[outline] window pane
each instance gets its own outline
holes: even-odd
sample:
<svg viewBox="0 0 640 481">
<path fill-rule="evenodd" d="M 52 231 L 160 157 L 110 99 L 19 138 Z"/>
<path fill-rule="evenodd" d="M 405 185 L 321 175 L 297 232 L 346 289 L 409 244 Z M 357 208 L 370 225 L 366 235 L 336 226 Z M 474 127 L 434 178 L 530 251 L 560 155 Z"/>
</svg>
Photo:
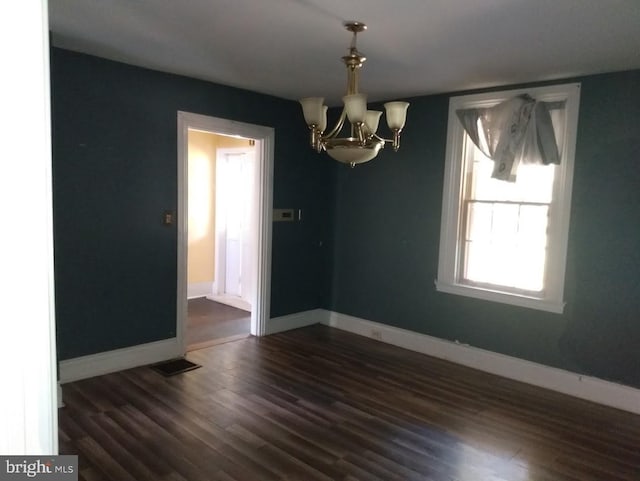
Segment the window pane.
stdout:
<svg viewBox="0 0 640 481">
<path fill-rule="evenodd" d="M 539 206 L 535 205 L 522 205 L 520 208 L 520 214 L 518 236 L 518 243 L 523 246 L 532 245 L 546 247 L 548 219 L 548 206 L 543 205 Z"/>
<path fill-rule="evenodd" d="M 541 291 L 544 287 L 544 280 L 546 249 L 538 245 L 521 246 L 505 243 L 474 241 L 467 241 L 465 250 L 464 279 L 473 283 L 494 285 L 529 291 Z"/>
<path fill-rule="evenodd" d="M 492 204 L 488 203 L 477 203 L 469 203 L 468 208 L 469 210 L 467 236 L 467 240 L 489 242 L 491 238 L 492 215 Z"/>
<path fill-rule="evenodd" d="M 492 179 L 493 162 L 482 154 L 471 142 L 467 142 L 466 176 L 468 184 L 464 225 L 462 279 L 468 282 L 490 286 L 494 285 L 519 290 L 539 292 L 544 288 L 549 203 L 552 201 L 552 194 L 555 166 L 531 165 L 519 165 L 517 182 L 513 183 Z"/>
<path fill-rule="evenodd" d="M 511 284 L 512 287 L 529 291 L 541 291 L 544 287 L 544 279 L 546 251 L 544 247 L 536 246 L 521 246 L 518 250 L 514 260 Z"/>
<path fill-rule="evenodd" d="M 491 261 L 490 257 L 491 247 L 489 242 L 476 242 L 470 241 L 465 243 L 465 263 L 463 276 L 466 280 L 479 283 L 488 283 L 487 273 L 491 272 Z"/>
<path fill-rule="evenodd" d="M 530 165 L 521 164 L 518 168 L 518 172 L 516 182 L 507 182 L 491 178 L 494 163 L 483 154 L 470 140 L 467 145 L 474 150 L 472 155 L 473 161 L 469 167 L 472 171 L 472 185 L 470 197 L 477 200 L 492 200 L 547 203 L 552 202 L 552 193 L 555 165 Z"/>
<path fill-rule="evenodd" d="M 495 204 L 493 208 L 493 215 L 491 231 L 493 242 L 497 244 L 506 244 L 515 246 L 517 242 L 518 226 L 519 215 L 518 217 L 519 206 L 516 204 Z"/>
</svg>

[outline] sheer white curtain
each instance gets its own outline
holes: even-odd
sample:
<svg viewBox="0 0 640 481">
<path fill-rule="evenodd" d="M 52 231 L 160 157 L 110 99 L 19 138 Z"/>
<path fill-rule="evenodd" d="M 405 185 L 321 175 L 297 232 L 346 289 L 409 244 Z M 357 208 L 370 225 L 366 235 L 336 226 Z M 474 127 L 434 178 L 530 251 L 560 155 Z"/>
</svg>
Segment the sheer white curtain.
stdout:
<svg viewBox="0 0 640 481">
<path fill-rule="evenodd" d="M 517 168 L 520 163 L 546 164 L 560 164 L 560 158 L 552 121 L 549 110 L 552 105 L 545 102 L 537 101 L 528 95 L 520 95 L 489 108 L 460 109 L 456 113 L 464 128 L 476 146 L 488 157 L 494 161 L 493 178 L 513 182 L 516 178 Z"/>
</svg>

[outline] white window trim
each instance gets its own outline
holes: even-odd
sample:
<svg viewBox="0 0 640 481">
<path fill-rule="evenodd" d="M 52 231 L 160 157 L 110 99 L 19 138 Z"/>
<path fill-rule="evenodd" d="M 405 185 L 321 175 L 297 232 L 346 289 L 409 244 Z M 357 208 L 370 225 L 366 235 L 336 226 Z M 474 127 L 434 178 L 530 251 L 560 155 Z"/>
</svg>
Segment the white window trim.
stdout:
<svg viewBox="0 0 640 481">
<path fill-rule="evenodd" d="M 562 314 L 565 304 L 563 299 L 574 162 L 579 108 L 580 83 L 573 83 L 543 87 L 501 91 L 455 97 L 451 97 L 449 105 L 447 142 L 442 212 L 438 277 L 435 283 L 438 291 Z M 565 101 L 566 128 L 564 145 L 561 152 L 561 162 L 557 169 L 553 189 L 553 212 L 550 216 L 548 232 L 551 240 L 547 256 L 547 270 L 544 296 L 539 298 L 521 294 L 504 292 L 461 283 L 458 278 L 460 214 L 460 201 L 462 182 L 461 175 L 463 166 L 464 130 L 456 115 L 456 109 L 490 107 L 500 102 L 526 92 L 537 100 L 550 102 Z"/>
</svg>

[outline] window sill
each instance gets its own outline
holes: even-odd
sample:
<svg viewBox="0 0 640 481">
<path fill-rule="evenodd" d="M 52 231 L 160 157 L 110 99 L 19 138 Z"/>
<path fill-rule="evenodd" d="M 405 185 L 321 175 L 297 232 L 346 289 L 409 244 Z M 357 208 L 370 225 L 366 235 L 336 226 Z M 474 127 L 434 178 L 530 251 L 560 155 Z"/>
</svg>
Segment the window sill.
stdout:
<svg viewBox="0 0 640 481">
<path fill-rule="evenodd" d="M 565 303 L 561 301 L 552 301 L 544 299 L 540 299 L 516 294 L 500 292 L 487 289 L 464 285 L 447 283 L 436 280 L 435 283 L 437 291 L 441 292 L 469 297 L 484 300 L 544 311 L 560 314 L 562 314 L 564 309 Z"/>
</svg>

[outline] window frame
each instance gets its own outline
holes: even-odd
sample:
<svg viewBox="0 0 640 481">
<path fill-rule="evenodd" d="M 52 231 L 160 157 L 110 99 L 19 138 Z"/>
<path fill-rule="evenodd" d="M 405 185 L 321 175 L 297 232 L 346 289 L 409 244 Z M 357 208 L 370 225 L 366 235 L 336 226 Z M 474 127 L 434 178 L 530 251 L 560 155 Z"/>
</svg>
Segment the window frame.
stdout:
<svg viewBox="0 0 640 481">
<path fill-rule="evenodd" d="M 557 313 L 562 313 L 564 309 L 564 288 L 574 166 L 580 94 L 580 82 L 541 87 L 507 90 L 452 97 L 449 104 L 447 137 L 438 270 L 438 276 L 435 283 L 437 291 L 480 299 Z M 459 266 L 462 258 L 460 236 L 463 223 L 462 194 L 465 141 L 470 141 L 456 114 L 458 109 L 491 107 L 502 101 L 525 93 L 540 101 L 552 102 L 565 101 L 565 121 L 564 144 L 560 149 L 561 159 L 560 165 L 556 166 L 548 228 L 548 248 L 546 260 L 545 288 L 539 296 L 529 293 L 521 293 L 495 288 L 473 285 L 462 282 Z"/>
</svg>

